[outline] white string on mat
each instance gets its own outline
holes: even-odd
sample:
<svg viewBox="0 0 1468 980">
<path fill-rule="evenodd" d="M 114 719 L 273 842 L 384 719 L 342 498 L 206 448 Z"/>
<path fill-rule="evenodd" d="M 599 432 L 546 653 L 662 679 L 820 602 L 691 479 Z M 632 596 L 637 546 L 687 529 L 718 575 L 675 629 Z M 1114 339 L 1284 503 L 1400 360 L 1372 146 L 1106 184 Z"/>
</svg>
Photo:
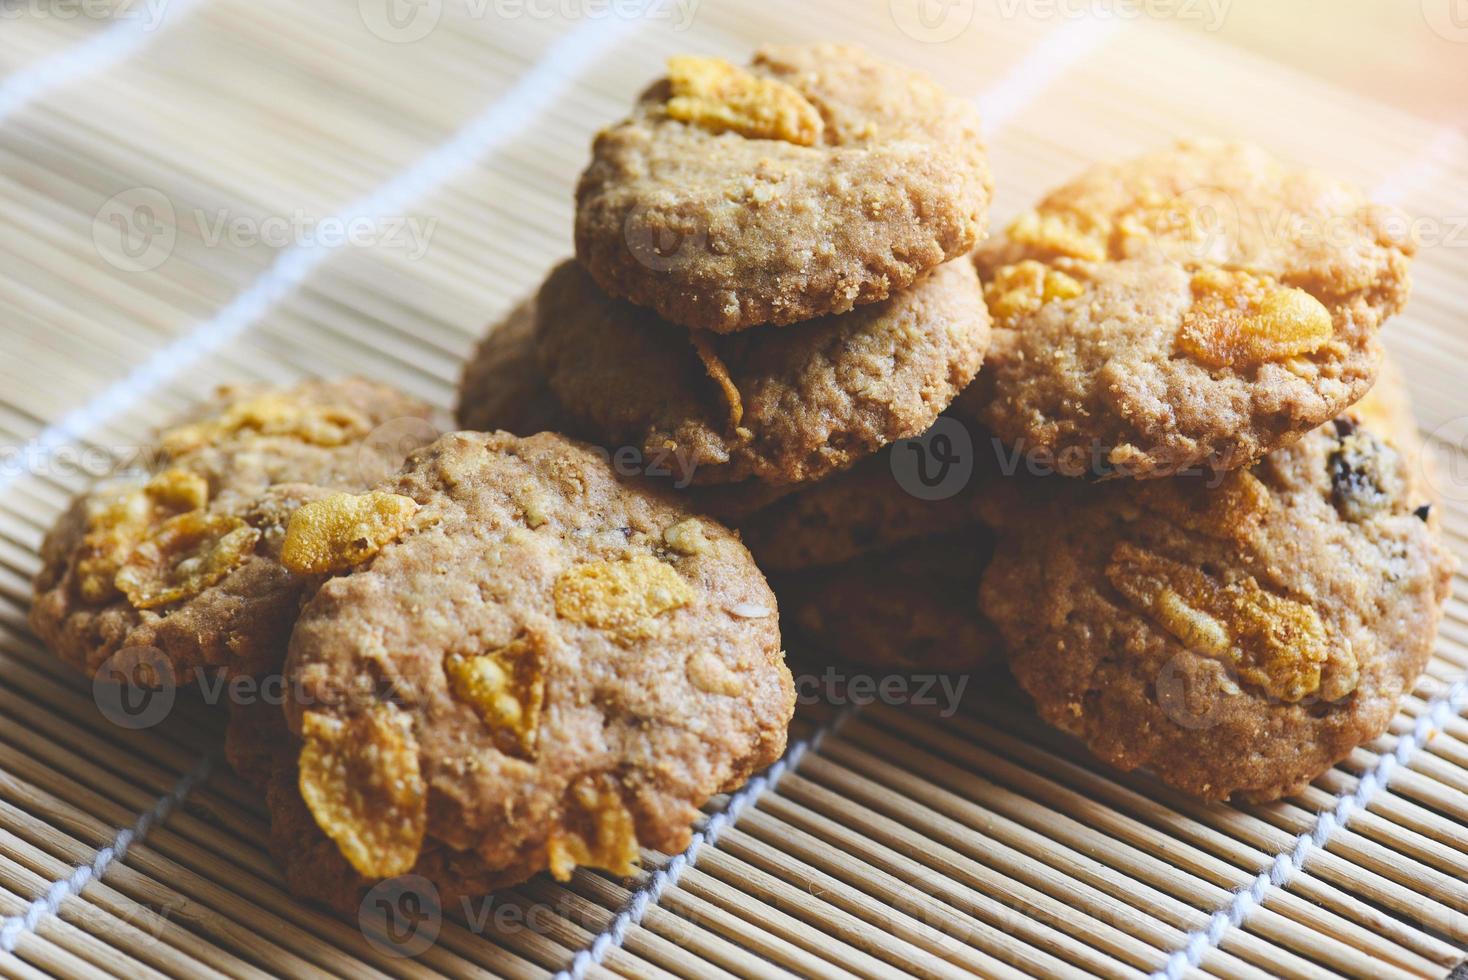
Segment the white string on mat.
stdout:
<svg viewBox="0 0 1468 980">
<path fill-rule="evenodd" d="M 659 903 L 666 889 L 676 884 L 686 870 L 694 866 L 703 847 L 715 845 L 722 832 L 735 824 L 746 809 L 776 787 L 785 774 L 797 768 L 806 754 L 817 749 L 826 737 L 839 730 L 861 708 L 847 707 L 808 737 L 791 745 L 778 761 L 729 797 L 724 807 L 709 817 L 703 829 L 694 833 L 687 848 L 671 858 L 639 887 L 607 927 L 586 947 L 577 952 L 568 967 L 555 975 L 555 980 L 583 980 L 587 971 L 600 964 L 609 953 L 622 946 L 629 931 L 641 922 L 650 907 Z"/>
<path fill-rule="evenodd" d="M 1410 733 L 1400 738 L 1394 750 L 1382 756 L 1351 792 L 1336 795 L 1334 807 L 1320 812 L 1312 829 L 1297 836 L 1290 851 L 1281 853 L 1248 884 L 1234 891 L 1228 903 L 1211 915 L 1206 926 L 1188 934 L 1180 948 L 1170 954 L 1163 969 L 1153 974 L 1153 980 L 1179 980 L 1188 971 L 1197 967 L 1208 951 L 1218 947 L 1231 930 L 1240 926 L 1264 903 L 1273 888 L 1286 887 L 1316 852 L 1324 849 L 1355 813 L 1368 807 L 1386 788 L 1396 768 L 1407 765 L 1418 750 L 1463 709 L 1468 692 L 1468 673 L 1430 702 Z M 1461 136 L 1453 127 L 1443 127 L 1412 162 L 1391 174 L 1373 188 L 1372 197 L 1385 203 L 1397 203 L 1428 182 L 1460 150 Z"/>
<path fill-rule="evenodd" d="M 6 76 L 0 83 L 0 123 L 52 91 L 104 71 L 133 56 L 170 25 L 178 21 L 203 0 L 172 0 L 161 8 L 158 21 L 149 25 L 146 14 L 135 5 L 123 5 L 118 22 L 88 38 Z"/>
<path fill-rule="evenodd" d="M 213 766 L 212 757 L 205 757 L 195 768 L 181 777 L 170 791 L 157 799 L 152 806 L 141 814 L 131 827 L 119 829 L 109 845 L 98 850 L 89 864 L 77 864 L 70 875 L 52 882 L 44 895 L 32 901 L 23 913 L 0 920 L 0 950 L 12 954 L 24 935 L 35 931 L 42 922 L 56 914 L 65 899 L 79 894 L 90 880 L 101 878 L 112 864 L 124 860 L 131 846 L 144 840 L 153 826 L 162 822 L 189 793 L 196 784 L 207 777 Z"/>
<path fill-rule="evenodd" d="M 630 19 L 586 20 L 551 43 L 534 65 L 508 90 L 449 139 L 411 166 L 344 210 L 344 217 L 388 215 L 430 194 L 515 137 L 577 80 L 592 61 L 621 39 L 634 23 Z M 218 313 L 154 353 L 127 376 L 29 441 L 18 458 L 28 461 L 26 467 L 0 477 L 0 496 L 34 469 L 36 461 L 79 439 L 114 415 L 126 410 L 185 368 L 247 330 L 307 279 L 337 245 L 296 246 L 281 254 L 272 266 Z M 183 800 L 213 764 L 207 756 L 130 828 L 120 828 L 111 845 L 99 850 L 90 864 L 78 866 L 69 877 L 55 881 L 22 915 L 6 918 L 0 926 L 0 949 L 12 952 L 20 938 L 57 911 L 63 902 L 126 855 L 127 849 Z M 344 242 L 346 238 L 323 236 L 326 242 Z M 307 240 L 322 242 L 322 235 Z"/>
<path fill-rule="evenodd" d="M 1353 792 L 1338 796 L 1334 807 L 1319 814 L 1312 829 L 1297 836 L 1291 849 L 1281 853 L 1246 886 L 1236 891 L 1228 905 L 1211 916 L 1207 926 L 1190 934 L 1184 946 L 1170 955 L 1164 969 L 1153 974 L 1154 980 L 1180 980 L 1189 970 L 1197 968 L 1206 952 L 1218 946 L 1230 930 L 1238 927 L 1264 902 L 1272 888 L 1286 888 L 1313 854 L 1325 848 L 1336 832 L 1345 827 L 1356 813 L 1369 807 L 1377 795 L 1387 790 L 1390 779 L 1398 768 L 1409 764 L 1415 753 L 1461 711 L 1468 696 L 1468 677 L 1457 681 L 1420 716 L 1411 732 L 1401 737 L 1392 751 L 1382 755 L 1375 766 L 1362 776 Z"/>
<path fill-rule="evenodd" d="M 510 141 L 554 103 L 592 61 L 620 39 L 633 21 L 614 18 L 585 21 L 550 44 L 544 54 L 512 87 L 448 139 L 404 171 L 317 225 L 340 227 L 393 214 L 432 193 Z M 16 458 L 32 461 L 44 459 L 134 405 L 170 378 L 242 334 L 295 291 L 332 253 L 350 243 L 350 236 L 313 234 L 281 253 L 266 271 L 214 315 L 156 351 L 121 380 L 34 437 Z M 24 469 L 0 477 L 0 496 L 26 473 Z"/>
</svg>

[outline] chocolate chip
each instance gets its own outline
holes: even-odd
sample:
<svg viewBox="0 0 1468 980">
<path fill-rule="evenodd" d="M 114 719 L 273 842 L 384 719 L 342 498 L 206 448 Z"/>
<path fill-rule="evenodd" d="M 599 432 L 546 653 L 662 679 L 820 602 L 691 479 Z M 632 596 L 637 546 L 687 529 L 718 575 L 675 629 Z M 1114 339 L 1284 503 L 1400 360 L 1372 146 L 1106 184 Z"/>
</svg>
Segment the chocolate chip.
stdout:
<svg viewBox="0 0 1468 980">
<path fill-rule="evenodd" d="M 1351 521 L 1362 521 L 1390 506 L 1400 489 L 1394 454 L 1385 444 L 1366 431 L 1356 431 L 1342 436 L 1339 448 L 1330 454 L 1328 464 L 1334 505 L 1344 518 Z"/>
<path fill-rule="evenodd" d="M 1343 438 L 1352 434 L 1357 428 L 1357 424 L 1355 420 L 1348 416 L 1341 416 L 1334 419 L 1333 423 L 1336 433 L 1339 438 Z"/>
<path fill-rule="evenodd" d="M 1431 503 L 1422 505 L 1415 510 L 1414 513 L 1419 519 L 1425 522 L 1429 519 L 1432 507 Z"/>
</svg>

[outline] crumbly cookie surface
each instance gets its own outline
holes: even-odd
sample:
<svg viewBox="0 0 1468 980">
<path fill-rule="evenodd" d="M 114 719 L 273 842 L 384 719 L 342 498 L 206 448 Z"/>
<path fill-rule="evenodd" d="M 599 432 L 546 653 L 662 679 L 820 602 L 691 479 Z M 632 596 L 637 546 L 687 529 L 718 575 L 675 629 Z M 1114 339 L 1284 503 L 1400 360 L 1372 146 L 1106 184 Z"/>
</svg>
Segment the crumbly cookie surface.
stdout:
<svg viewBox="0 0 1468 980">
<path fill-rule="evenodd" d="M 993 544 L 989 532 L 973 525 L 966 528 L 948 528 L 942 536 L 911 540 L 834 565 L 776 577 L 771 581 L 779 599 L 786 627 L 824 652 L 847 662 L 898 670 L 963 671 L 990 667 L 1002 662 L 994 629 L 979 612 L 973 599 Z"/>
<path fill-rule="evenodd" d="M 1213 490 L 1200 478 L 1093 486 L 1057 479 L 1030 482 L 1021 491 L 989 498 L 1001 538 L 981 587 L 981 608 L 1003 637 L 1012 669 L 1047 721 L 1080 737 L 1102 760 L 1123 769 L 1147 767 L 1168 784 L 1208 799 L 1268 800 L 1297 791 L 1357 746 L 1382 732 L 1427 662 L 1455 563 L 1440 538 L 1437 521 L 1390 434 L 1377 434 L 1349 413 L 1249 468 L 1230 471 Z"/>
<path fill-rule="evenodd" d="M 879 61 L 857 48 L 829 44 L 763 48 L 746 68 L 707 58 L 671 58 L 669 76 L 647 90 L 629 118 L 599 134 L 577 192 L 576 253 L 607 294 L 652 307 L 670 322 L 725 333 L 764 323 L 786 324 L 885 299 L 936 266 L 971 249 L 983 232 L 992 184 L 973 106 L 946 93 L 925 75 Z"/>
<path fill-rule="evenodd" d="M 648 460 L 660 459 L 696 484 L 730 483 L 753 478 L 773 485 L 816 481 L 896 440 L 922 433 L 977 372 L 988 345 L 989 320 L 973 269 L 965 262 L 948 263 L 909 289 L 881 303 L 773 331 L 755 331 L 729 336 L 686 332 L 631 304 L 606 298 L 580 266 L 568 261 L 556 269 L 541 289 L 537 327 L 540 362 L 556 398 L 572 419 L 604 445 L 632 447 Z"/>
<path fill-rule="evenodd" d="M 217 401 L 191 420 L 163 432 L 153 460 L 156 473 L 106 482 L 79 497 L 46 537 L 30 617 L 32 628 L 60 658 L 90 675 L 120 652 L 135 651 L 138 663 L 151 663 L 160 651 L 181 684 L 205 668 L 229 675 L 260 673 L 279 666 L 307 580 L 288 571 L 278 561 L 287 523 L 295 509 L 336 489 L 365 487 L 391 474 L 407 453 L 403 438 L 422 438 L 432 416 L 430 407 L 383 385 L 352 379 L 307 382 L 290 389 L 222 389 Z M 114 660 L 114 666 L 127 671 L 131 664 Z"/>
<path fill-rule="evenodd" d="M 1006 441 L 1055 460 L 1070 475 L 1164 477 L 1203 463 L 1222 470 L 1247 465 L 1342 412 L 1370 388 L 1381 358 L 1377 328 L 1406 303 L 1413 246 L 1394 210 L 1370 204 L 1356 189 L 1320 173 L 1288 167 L 1254 147 L 1190 141 L 1125 163 L 1096 167 L 1051 194 L 975 254 L 995 323 L 994 345 L 981 384 L 985 399 L 982 420 Z"/>
<path fill-rule="evenodd" d="M 518 880 L 544 868 L 563 878 L 579 863 L 630 874 L 642 846 L 670 852 L 685 846 L 698 807 L 713 793 L 736 786 L 781 754 L 794 701 L 791 677 L 782 660 L 776 600 L 738 537 L 710 519 L 694 517 L 669 497 L 620 482 L 594 451 L 560 436 L 454 433 L 414 455 L 399 477 L 374 491 L 415 502 L 412 520 L 349 573 L 329 579 L 304 608 L 289 645 L 286 716 L 300 739 L 298 794 L 339 855 L 311 871 L 322 851 L 303 851 L 290 878 L 305 895 L 345 905 L 364 883 L 412 870 L 427 874 L 453 854 L 482 875 Z"/>
</svg>

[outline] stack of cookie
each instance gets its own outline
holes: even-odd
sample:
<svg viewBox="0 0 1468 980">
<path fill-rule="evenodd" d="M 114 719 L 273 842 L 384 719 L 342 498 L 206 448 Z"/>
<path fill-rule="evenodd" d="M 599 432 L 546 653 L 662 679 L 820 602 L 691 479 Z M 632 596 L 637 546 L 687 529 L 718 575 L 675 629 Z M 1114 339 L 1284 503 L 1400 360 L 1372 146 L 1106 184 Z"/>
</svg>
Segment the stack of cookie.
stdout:
<svg viewBox="0 0 1468 980">
<path fill-rule="evenodd" d="M 1331 177 L 1285 166 L 1256 148 L 1194 141 L 1118 165 L 1099 166 L 1052 193 L 976 254 L 996 328 L 990 361 L 969 398 L 1015 472 L 983 491 L 982 511 L 999 538 L 982 583 L 980 607 L 999 633 L 1011 669 L 1047 721 L 1079 737 L 1102 759 L 1123 769 L 1147 767 L 1169 784 L 1205 798 L 1272 799 L 1297 790 L 1385 727 L 1427 663 L 1454 565 L 1441 537 L 1411 413 L 1384 362 L 1378 328 L 1406 303 L 1411 246 L 1399 216 Z"/>
<path fill-rule="evenodd" d="M 555 268 L 535 298 L 490 332 L 465 374 L 458 419 L 466 428 L 567 431 L 604 447 L 621 470 L 651 476 L 687 495 L 697 508 L 740 525 L 766 571 L 830 574 L 831 586 L 810 592 L 816 575 L 788 576 L 782 598 L 815 614 L 857 589 L 871 566 L 849 562 L 912 535 L 882 530 L 906 510 L 937 534 L 950 529 L 895 486 L 878 514 L 868 493 L 890 470 L 883 448 L 923 434 L 977 374 L 989 342 L 989 318 L 969 252 L 983 235 L 991 182 L 974 109 L 921 74 L 878 61 L 854 47 L 814 45 L 763 49 L 745 69 L 711 58 L 674 57 L 624 121 L 599 134 L 577 192 L 576 259 Z M 911 555 L 913 587 L 852 633 L 848 654 L 908 663 L 907 599 L 978 627 L 970 598 L 977 581 L 950 572 L 971 563 L 963 549 L 934 566 L 929 553 Z"/>
<path fill-rule="evenodd" d="M 153 470 L 85 492 L 46 538 L 30 623 L 59 656 L 100 680 L 171 689 L 228 700 L 227 757 L 240 775 L 265 793 L 271 816 L 271 847 L 295 893 L 352 913 L 379 882 L 405 874 L 421 902 L 479 895 L 546 870 L 564 879 L 580 864 L 631 875 L 646 847 L 669 853 L 686 847 L 698 810 L 714 793 L 734 789 L 781 755 L 794 705 L 793 682 L 783 662 L 774 595 L 735 534 L 666 497 L 620 480 L 596 453 L 561 436 L 458 432 L 435 438 L 429 407 L 379 384 L 346 381 L 227 391 L 192 419 L 165 432 L 146 456 Z"/>
</svg>

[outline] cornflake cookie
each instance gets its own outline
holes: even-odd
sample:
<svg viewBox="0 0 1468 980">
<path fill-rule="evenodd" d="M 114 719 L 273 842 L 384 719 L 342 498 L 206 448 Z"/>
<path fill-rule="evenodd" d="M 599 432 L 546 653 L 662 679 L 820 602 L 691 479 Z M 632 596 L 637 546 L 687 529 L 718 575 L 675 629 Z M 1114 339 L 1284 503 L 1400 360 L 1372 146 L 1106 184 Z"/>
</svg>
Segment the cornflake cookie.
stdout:
<svg viewBox="0 0 1468 980">
<path fill-rule="evenodd" d="M 773 485 L 817 481 L 894 441 L 922 433 L 977 372 L 988 345 L 989 319 L 973 269 L 964 261 L 943 265 L 913 287 L 881 303 L 776 331 L 757 331 L 731 336 L 681 330 L 630 304 L 604 297 L 580 266 L 568 261 L 555 270 L 541 289 L 538 304 L 537 339 L 541 366 L 556 398 L 571 419 L 605 445 L 633 447 L 650 463 L 661 461 L 683 482 L 722 484 L 754 478 Z"/>
<path fill-rule="evenodd" d="M 925 75 L 881 62 L 856 48 L 825 44 L 763 48 L 746 69 L 715 58 L 671 57 L 667 76 L 646 91 L 629 119 L 599 134 L 577 191 L 576 246 L 578 257 L 607 294 L 653 308 L 673 323 L 724 333 L 766 323 L 786 324 L 886 299 L 941 263 L 967 252 L 982 236 L 992 184 L 975 112 L 970 104 L 947 94 Z"/>
<path fill-rule="evenodd" d="M 312 582 L 283 568 L 279 559 L 288 520 L 296 509 L 335 490 L 365 487 L 393 473 L 411 447 L 433 433 L 431 407 L 381 384 L 350 379 L 306 382 L 290 389 L 227 388 L 195 419 L 161 433 L 150 475 L 109 481 L 78 497 L 45 539 L 30 617 L 32 629 L 61 659 L 91 675 L 117 654 L 126 655 L 112 664 L 132 676 L 134 668 L 156 672 L 159 653 L 179 684 L 205 669 L 252 676 L 279 667 L 302 594 Z M 168 678 L 135 676 L 136 682 L 167 683 Z"/>
<path fill-rule="evenodd" d="M 1404 307 L 1409 290 L 1408 261 L 1415 248 L 1399 212 L 1369 203 L 1356 189 L 1319 173 L 1287 167 L 1254 147 L 1210 142 L 1187 142 L 1125 163 L 1096 167 L 1051 194 L 975 254 L 996 326 L 994 348 L 982 384 L 988 401 L 981 418 L 1002 440 L 1053 461 L 1067 475 L 1161 477 L 1201 464 L 1217 469 L 1241 468 L 1330 419 L 1366 394 L 1382 356 L 1376 333 L 1384 320 Z"/>
<path fill-rule="evenodd" d="M 1357 746 L 1382 733 L 1429 658 L 1455 564 L 1441 539 L 1436 519 L 1390 434 L 1373 431 L 1349 412 L 1251 467 L 1228 472 L 1214 490 L 1198 479 L 1090 486 L 1054 479 L 1007 496 L 990 518 L 1004 521 L 994 559 L 983 577 L 981 608 L 1003 637 L 1013 672 L 1047 721 L 1081 738 L 1101 759 L 1121 769 L 1148 767 L 1164 782 L 1207 799 L 1268 800 L 1295 793 Z"/>
<path fill-rule="evenodd" d="M 298 796 L 338 855 L 327 861 L 319 847 L 285 855 L 292 883 L 302 894 L 342 907 L 353 906 L 364 884 L 410 871 L 427 875 L 447 894 L 517 881 L 545 868 L 564 880 L 578 864 L 631 874 L 644 847 L 671 853 L 685 846 L 698 809 L 712 794 L 738 786 L 782 752 L 794 702 L 792 679 L 782 660 L 775 598 L 738 538 L 714 521 L 692 516 L 666 496 L 620 483 L 592 449 L 557 436 L 454 433 L 412 456 L 399 477 L 376 488 L 368 505 L 350 497 L 328 499 L 317 514 L 299 513 L 287 538 L 310 541 L 309 553 L 355 563 L 350 572 L 328 579 L 303 610 L 289 645 L 286 717 L 300 742 Z M 335 531 L 340 512 L 378 514 Z M 298 819 L 290 807 L 273 795 L 277 819 Z"/>
<path fill-rule="evenodd" d="M 974 596 L 992 548 L 992 536 L 980 526 L 953 529 L 938 537 L 911 540 L 837 564 L 773 579 L 786 626 L 824 651 L 848 662 L 899 670 L 965 671 L 993 666 L 1001 662 L 996 632 L 975 607 Z"/>
</svg>

